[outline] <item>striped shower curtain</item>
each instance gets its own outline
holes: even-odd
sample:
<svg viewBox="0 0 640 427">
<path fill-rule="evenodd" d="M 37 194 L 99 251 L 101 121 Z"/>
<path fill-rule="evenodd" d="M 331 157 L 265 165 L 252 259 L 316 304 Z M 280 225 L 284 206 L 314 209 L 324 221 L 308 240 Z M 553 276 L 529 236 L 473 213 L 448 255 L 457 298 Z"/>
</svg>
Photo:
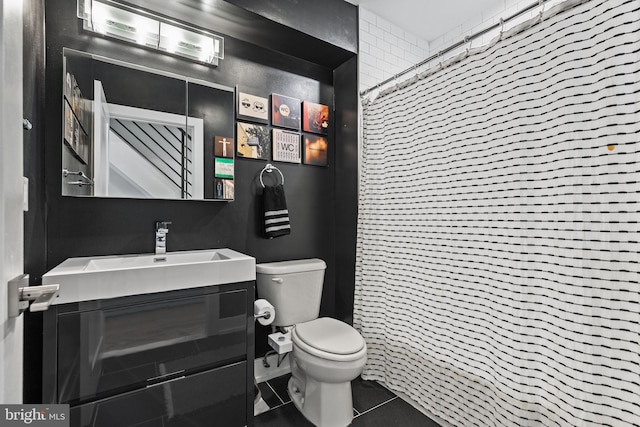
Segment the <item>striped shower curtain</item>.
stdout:
<svg viewBox="0 0 640 427">
<path fill-rule="evenodd" d="M 456 426 L 640 426 L 640 0 L 567 0 L 533 20 L 504 33 L 490 45 L 460 55 L 365 102 L 363 117 L 363 155 L 359 212 L 354 323 L 366 340 L 370 351 L 363 377 L 379 381 L 403 394 L 428 411 Z"/>
</svg>

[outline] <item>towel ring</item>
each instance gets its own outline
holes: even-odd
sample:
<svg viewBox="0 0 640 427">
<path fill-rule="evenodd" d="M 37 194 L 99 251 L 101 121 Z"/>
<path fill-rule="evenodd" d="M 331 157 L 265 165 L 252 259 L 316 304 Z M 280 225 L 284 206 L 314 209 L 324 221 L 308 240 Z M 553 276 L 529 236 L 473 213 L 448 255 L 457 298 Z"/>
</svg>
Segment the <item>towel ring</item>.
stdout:
<svg viewBox="0 0 640 427">
<path fill-rule="evenodd" d="M 280 175 L 282 183 L 283 186 L 284 184 L 284 177 L 281 171 L 276 167 L 269 163 L 262 170 L 260 174 L 260 178 L 259 179 L 261 184 L 264 189 L 265 185 L 263 181 L 263 176 L 264 172 L 270 173 L 274 171 L 277 171 Z"/>
</svg>

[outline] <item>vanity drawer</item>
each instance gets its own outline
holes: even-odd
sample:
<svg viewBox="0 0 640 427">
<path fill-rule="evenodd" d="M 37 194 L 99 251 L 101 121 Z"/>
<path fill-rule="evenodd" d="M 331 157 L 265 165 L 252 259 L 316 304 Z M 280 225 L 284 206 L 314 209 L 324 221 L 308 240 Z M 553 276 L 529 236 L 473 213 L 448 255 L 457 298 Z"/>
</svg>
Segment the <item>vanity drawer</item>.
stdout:
<svg viewBox="0 0 640 427">
<path fill-rule="evenodd" d="M 57 403 L 80 404 L 145 387 L 151 387 L 169 380 L 246 359 L 247 351 L 247 290 L 235 290 L 221 293 L 215 293 L 134 304 L 112 305 L 108 308 L 61 313 L 57 317 Z"/>
<path fill-rule="evenodd" d="M 125 393 L 103 400 L 71 408 L 70 417 L 70 425 L 74 427 L 114 427 L 133 426 L 148 427 L 209 426 L 218 425 L 228 427 L 247 426 L 246 383 L 247 367 L 245 361 L 215 369 L 178 379 L 168 381 L 133 392 Z"/>
</svg>

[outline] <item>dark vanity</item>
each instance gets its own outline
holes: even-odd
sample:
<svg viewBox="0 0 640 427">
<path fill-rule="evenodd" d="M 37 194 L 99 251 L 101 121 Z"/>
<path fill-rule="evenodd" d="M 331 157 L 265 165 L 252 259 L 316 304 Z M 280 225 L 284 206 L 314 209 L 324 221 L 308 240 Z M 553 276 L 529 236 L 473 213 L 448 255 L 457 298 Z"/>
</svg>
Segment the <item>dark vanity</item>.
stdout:
<svg viewBox="0 0 640 427">
<path fill-rule="evenodd" d="M 70 404 L 71 426 L 208 426 L 212 425 L 237 426 L 253 425 L 253 362 L 254 356 L 253 281 L 142 295 L 136 295 L 110 299 L 54 305 L 44 314 L 44 361 L 43 402 Z"/>
</svg>

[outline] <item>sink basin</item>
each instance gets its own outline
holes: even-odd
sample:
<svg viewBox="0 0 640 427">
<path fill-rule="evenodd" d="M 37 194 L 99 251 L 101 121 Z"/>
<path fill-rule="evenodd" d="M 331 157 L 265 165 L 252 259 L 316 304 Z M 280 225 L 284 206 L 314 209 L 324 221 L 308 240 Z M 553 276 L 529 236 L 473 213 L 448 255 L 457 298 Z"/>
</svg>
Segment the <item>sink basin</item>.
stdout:
<svg viewBox="0 0 640 427">
<path fill-rule="evenodd" d="M 224 248 L 207 250 L 171 252 L 159 255 L 149 254 L 69 258 L 43 276 L 43 284 L 60 284 L 59 295 L 52 304 L 59 304 L 169 291 L 230 283 L 235 283 L 255 280 L 255 258 Z"/>
<path fill-rule="evenodd" d="M 219 251 L 176 252 L 159 255 L 148 254 L 144 255 L 136 255 L 96 258 L 89 259 L 83 271 L 103 271 L 147 267 L 199 263 L 226 259 L 230 259 L 229 256 L 223 255 Z"/>
</svg>

